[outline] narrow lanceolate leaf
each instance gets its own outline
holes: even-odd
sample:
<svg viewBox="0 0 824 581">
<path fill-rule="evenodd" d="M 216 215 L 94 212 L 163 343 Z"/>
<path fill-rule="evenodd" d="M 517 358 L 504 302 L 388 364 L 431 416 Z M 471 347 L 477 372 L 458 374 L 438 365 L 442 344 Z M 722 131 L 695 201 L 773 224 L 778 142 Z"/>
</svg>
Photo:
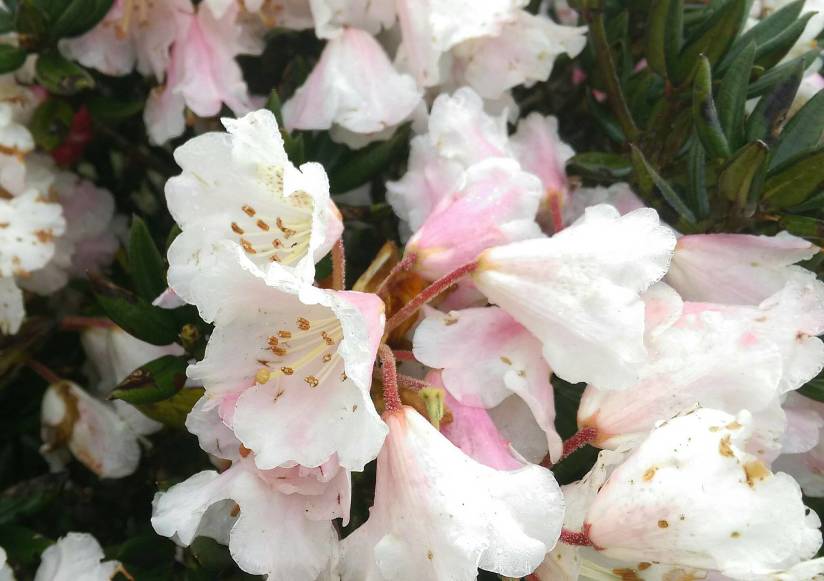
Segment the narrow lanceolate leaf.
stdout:
<svg viewBox="0 0 824 581">
<path fill-rule="evenodd" d="M 692 104 L 693 118 L 697 134 L 710 158 L 724 158 L 730 156 L 730 150 L 728 142 L 721 125 L 715 103 L 712 94 L 712 80 L 709 60 L 701 55 L 693 87 L 693 100 Z"/>
<path fill-rule="evenodd" d="M 757 141 L 747 145 L 738 151 L 730 162 L 720 172 L 718 182 L 718 189 L 719 193 L 738 208 L 743 209 L 747 204 L 750 198 L 750 191 L 758 175 L 762 171 L 766 161 L 769 149 L 763 141 Z"/>
<path fill-rule="evenodd" d="M 185 388 L 181 389 L 170 398 L 151 403 L 141 404 L 136 404 L 137 409 L 150 418 L 172 428 L 182 429 L 185 425 L 185 421 L 187 416 L 196 402 L 203 396 L 204 388 Z"/>
<path fill-rule="evenodd" d="M 628 177 L 632 172 L 632 166 L 629 160 L 625 156 L 611 153 L 591 152 L 586 152 L 574 156 L 567 163 L 570 172 L 595 179 L 610 180 L 616 180 Z"/>
<path fill-rule="evenodd" d="M 777 85 L 785 81 L 796 73 L 797 67 L 806 70 L 817 58 L 820 53 L 820 49 L 813 49 L 794 59 L 776 66 L 763 74 L 757 80 L 750 84 L 747 95 L 748 99 L 757 97 L 762 95 L 773 89 Z"/>
<path fill-rule="evenodd" d="M 92 88 L 95 84 L 93 77 L 82 67 L 66 59 L 55 50 L 40 54 L 36 64 L 36 78 L 40 84 L 53 93 L 63 95 L 72 95 L 83 90 Z"/>
<path fill-rule="evenodd" d="M 695 72 L 699 64 L 699 56 L 704 55 L 712 65 L 723 56 L 730 46 L 744 23 L 745 16 L 749 6 L 748 0 L 730 0 L 711 16 L 707 25 L 699 36 L 682 49 L 676 68 L 676 79 L 678 83 L 686 82 Z"/>
<path fill-rule="evenodd" d="M 818 146 L 824 138 L 824 89 L 806 103 L 787 123 L 782 130 L 774 148 L 770 163 L 770 167 L 776 167 L 801 152 Z"/>
<path fill-rule="evenodd" d="M 345 193 L 370 181 L 381 172 L 385 170 L 392 162 L 404 156 L 408 145 L 409 135 L 408 127 L 403 127 L 398 129 L 393 137 L 386 141 L 375 143 L 347 156 L 330 171 L 330 188 L 333 193 L 338 194 Z"/>
<path fill-rule="evenodd" d="M 709 200 L 706 185 L 706 155 L 700 140 L 693 136 L 687 160 L 688 164 L 688 184 L 690 196 L 692 204 L 696 211 L 696 215 L 700 219 L 706 218 L 709 214 Z"/>
<path fill-rule="evenodd" d="M 769 69 L 779 62 L 793 47 L 803 32 L 809 20 L 815 13 L 809 12 L 793 23 L 788 27 L 764 43 L 759 45 L 756 56 L 756 63 L 766 69 Z"/>
<path fill-rule="evenodd" d="M 803 7 L 805 0 L 796 0 L 760 21 L 737 40 L 720 62 L 718 69 L 720 71 L 726 70 L 745 48 L 752 42 L 758 47 L 768 43 L 790 27 L 797 21 Z"/>
<path fill-rule="evenodd" d="M 824 147 L 819 147 L 807 153 L 803 153 L 788 161 L 776 170 L 767 179 L 764 186 L 763 198 L 768 205 L 775 208 L 785 208 L 797 206 L 824 188 Z"/>
<path fill-rule="evenodd" d="M 166 269 L 161 255 L 155 244 L 145 223 L 140 217 L 134 216 L 131 227 L 128 248 L 129 272 L 134 288 L 142 299 L 151 302 L 166 289 Z"/>
<path fill-rule="evenodd" d="M 187 363 L 186 359 L 171 355 L 165 355 L 146 364 L 135 370 L 111 392 L 109 399 L 119 399 L 134 404 L 142 404 L 158 402 L 169 398 L 176 394 L 185 385 Z"/>
<path fill-rule="evenodd" d="M 22 66 L 25 61 L 27 53 L 25 49 L 8 45 L 0 45 L 0 73 L 6 73 L 13 72 Z"/>
<path fill-rule="evenodd" d="M 796 63 L 793 73 L 779 83 L 767 94 L 762 97 L 747 121 L 747 129 L 746 136 L 748 141 L 761 139 L 771 143 L 777 138 L 778 132 L 795 97 L 804 73 L 801 63 Z"/>
<path fill-rule="evenodd" d="M 814 218 L 806 216 L 784 215 L 779 217 L 779 223 L 782 228 L 795 235 L 809 239 L 819 241 L 824 240 L 824 221 Z"/>
<path fill-rule="evenodd" d="M 646 59 L 651 69 L 665 78 L 669 78 L 671 74 L 681 47 L 683 32 L 682 16 L 683 12 L 683 0 L 653 0 L 650 6 L 646 42 Z"/>
<path fill-rule="evenodd" d="M 747 96 L 747 90 L 755 55 L 756 46 L 753 42 L 746 46 L 731 64 L 721 82 L 717 99 L 718 114 L 722 129 L 732 147 L 737 147 L 743 140 L 743 122 L 745 115 L 745 107 Z"/>
<path fill-rule="evenodd" d="M 134 337 L 155 345 L 167 345 L 176 341 L 178 337 L 178 328 L 174 316 L 171 312 L 153 306 L 147 301 L 99 276 L 90 276 L 90 281 L 97 301 L 108 317 Z"/>
<path fill-rule="evenodd" d="M 636 177 L 642 192 L 648 195 L 653 194 L 659 194 L 678 214 L 682 218 L 688 222 L 694 224 L 696 220 L 695 216 L 676 191 L 655 170 L 648 162 L 641 151 L 632 144 L 632 159 Z"/>
</svg>

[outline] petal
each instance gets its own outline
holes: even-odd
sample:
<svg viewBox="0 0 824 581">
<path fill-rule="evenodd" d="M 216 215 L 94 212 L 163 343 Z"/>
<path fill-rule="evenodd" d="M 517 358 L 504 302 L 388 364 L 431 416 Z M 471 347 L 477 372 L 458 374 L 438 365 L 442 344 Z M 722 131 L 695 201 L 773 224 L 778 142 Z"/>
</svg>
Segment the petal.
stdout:
<svg viewBox="0 0 824 581">
<path fill-rule="evenodd" d="M 4 250 L 0 256 L 0 277 L 10 277 L 14 275 L 24 276 L 29 272 L 45 266 L 55 253 L 55 239 L 65 232 L 65 221 L 62 214 L 62 208 L 59 204 L 50 202 L 36 190 L 32 189 L 10 199 L 0 199 L 0 247 Z"/>
<path fill-rule="evenodd" d="M 121 567 L 119 561 L 109 561 L 101 562 L 105 557 L 102 549 L 97 541 L 92 535 L 85 533 L 70 532 L 45 550 L 41 556 L 41 563 L 35 576 L 35 581 L 74 581 L 80 579 L 84 581 L 109 581 Z"/>
<path fill-rule="evenodd" d="M 15 282 L 14 277 L 0 277 L 0 333 L 11 335 L 15 334 L 19 330 L 25 316 L 25 310 L 23 296 L 22 292 Z"/>
<path fill-rule="evenodd" d="M 395 22 L 395 8 L 393 0 L 310 0 L 309 2 L 314 18 L 316 35 L 320 38 L 333 38 L 349 27 L 363 30 L 372 35 L 376 35 L 383 29 L 389 29 Z"/>
</svg>

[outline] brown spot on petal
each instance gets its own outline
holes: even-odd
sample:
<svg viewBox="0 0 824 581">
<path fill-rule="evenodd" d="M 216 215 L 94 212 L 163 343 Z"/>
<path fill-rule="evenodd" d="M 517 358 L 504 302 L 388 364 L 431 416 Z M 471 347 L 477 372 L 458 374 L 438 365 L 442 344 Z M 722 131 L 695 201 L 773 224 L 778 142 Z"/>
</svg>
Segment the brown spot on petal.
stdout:
<svg viewBox="0 0 824 581">
<path fill-rule="evenodd" d="M 427 553 L 427 559 L 431 561 L 431 559 L 432 561 L 434 556 L 432 550 L 429 550 Z"/>
<path fill-rule="evenodd" d="M 734 421 L 726 425 L 725 427 L 730 430 L 735 430 L 739 429 L 743 427 L 743 425 L 738 422 L 736 421 L 738 420 L 734 420 Z"/>
<path fill-rule="evenodd" d="M 286 330 L 279 330 L 277 334 L 279 338 L 285 339 L 289 339 L 292 337 L 292 333 L 290 331 Z"/>
<path fill-rule="evenodd" d="M 316 388 L 319 384 L 319 382 L 318 378 L 312 375 L 311 375 L 304 377 L 304 381 L 312 388 Z"/>
<path fill-rule="evenodd" d="M 652 564 L 648 562 L 640 562 L 637 567 L 639 571 L 643 571 L 651 567 Z"/>
<path fill-rule="evenodd" d="M 612 570 L 612 573 L 621 579 L 621 581 L 641 581 L 641 578 L 637 575 L 636 571 L 630 568 L 617 568 Z"/>
<path fill-rule="evenodd" d="M 512 363 L 511 359 L 505 356 L 501 356 L 500 358 L 501 362 L 502 362 L 507 365 L 511 365 Z"/>
<path fill-rule="evenodd" d="M 738 538 L 741 536 L 739 532 L 737 531 L 733 531 L 730 535 L 731 538 Z"/>
<path fill-rule="evenodd" d="M 240 506 L 236 503 L 235 502 L 230 514 L 233 518 L 234 517 L 238 516 L 240 512 Z"/>
<path fill-rule="evenodd" d="M 35 235 L 40 242 L 44 244 L 50 242 L 54 239 L 54 233 L 50 230 L 35 230 Z"/>
<path fill-rule="evenodd" d="M 662 520 L 664 519 L 660 520 L 659 520 L 657 524 L 659 528 L 663 528 L 662 529 L 670 527 L 669 526 L 669 524 L 667 520 Z"/>
<path fill-rule="evenodd" d="M 719 452 L 722 456 L 727 457 L 734 457 L 734 453 L 730 444 L 731 438 L 729 434 L 720 439 L 719 444 Z"/>
<path fill-rule="evenodd" d="M 294 369 L 293 368 L 284 366 L 285 367 L 281 367 L 281 372 L 285 375 L 291 375 L 294 373 Z"/>
<path fill-rule="evenodd" d="M 743 467 L 746 477 L 747 484 L 752 488 L 754 488 L 756 482 L 764 479 L 771 474 L 766 465 L 761 460 L 754 460 L 746 463 Z"/>
</svg>

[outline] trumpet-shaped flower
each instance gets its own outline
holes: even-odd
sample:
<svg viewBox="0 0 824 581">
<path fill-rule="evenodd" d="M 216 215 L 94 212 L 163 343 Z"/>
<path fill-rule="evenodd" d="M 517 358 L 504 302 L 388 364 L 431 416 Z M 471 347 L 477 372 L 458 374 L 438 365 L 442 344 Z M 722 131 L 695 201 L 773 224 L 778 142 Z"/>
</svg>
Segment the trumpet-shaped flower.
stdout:
<svg viewBox="0 0 824 581">
<path fill-rule="evenodd" d="M 338 541 L 331 519 L 342 518 L 348 523 L 349 473 L 336 467 L 309 470 L 299 466 L 263 471 L 257 469 L 251 458 L 239 460 L 224 472 L 204 471 L 156 496 L 153 505 L 152 525 L 159 534 L 173 538 L 186 547 L 205 532 L 227 540 L 232 557 L 242 570 L 254 574 L 266 574 L 269 581 L 291 581 L 297 579 L 316 579 L 334 555 Z M 217 519 L 215 513 L 224 517 L 218 520 L 229 530 L 228 535 L 209 530 Z"/>
<path fill-rule="evenodd" d="M 45 550 L 41 556 L 41 562 L 33 581 L 109 581 L 118 571 L 122 571 L 122 566 L 117 560 L 104 561 L 105 557 L 103 550 L 98 542 L 92 535 L 85 533 L 70 532 Z"/>
<path fill-rule="evenodd" d="M 801 238 L 783 232 L 775 236 L 760 236 L 737 234 L 712 234 L 683 236 L 678 241 L 667 281 L 688 301 L 756 305 L 780 290 L 790 278 L 806 269 L 793 265 L 797 262 L 811 258 L 818 250 L 816 246 Z"/>
<path fill-rule="evenodd" d="M 265 280 L 256 274 L 257 269 L 241 248 L 225 242 L 206 278 L 202 279 L 211 301 L 202 308 L 216 313 L 214 331 L 207 346 L 204 359 L 189 368 L 187 376 L 204 386 L 212 404 L 220 407 L 220 416 L 244 445 L 255 453 L 255 461 L 262 470 L 293 462 L 306 466 L 319 466 L 336 452 L 341 465 L 357 471 L 377 455 L 387 431 L 369 397 L 373 365 L 384 322 L 383 304 L 376 295 L 353 292 L 324 290 L 306 284 L 278 264 L 272 266 Z"/>
<path fill-rule="evenodd" d="M 542 194 L 541 183 L 534 175 L 521 171 L 517 163 L 506 159 L 490 159 L 472 166 L 465 172 L 463 185 L 456 191 L 450 193 L 441 200 L 407 244 L 407 252 L 416 255 L 416 268 L 422 276 L 434 280 L 473 260 L 485 249 L 510 242 L 543 236 L 535 219 Z"/>
<path fill-rule="evenodd" d="M 443 370 L 442 379 L 447 390 L 464 405 L 487 408 L 495 407 L 512 394 L 517 394 L 528 405 L 541 429 L 545 432 L 551 459 L 556 462 L 562 453 L 562 442 L 554 427 L 555 409 L 552 387 L 550 381 L 551 370 L 543 358 L 541 343 L 499 307 L 489 307 L 433 314 L 422 321 L 415 331 L 414 350 L 416 358 L 426 365 Z"/>
<path fill-rule="evenodd" d="M 228 133 L 208 133 L 192 139 L 175 151 L 175 157 L 183 172 L 166 183 L 166 194 L 170 212 L 183 230 L 169 249 L 169 284 L 186 301 L 198 305 L 204 318 L 211 319 L 214 313 L 203 309 L 198 294 L 209 291 L 199 280 L 213 266 L 213 248 L 219 241 L 228 240 L 241 249 L 262 274 L 273 262 L 293 270 L 304 280 L 313 280 L 314 263 L 325 255 L 343 231 L 340 215 L 330 199 L 327 178 L 322 167 L 315 163 L 305 163 L 298 170 L 288 161 L 275 116 L 265 109 L 249 114 L 238 120 L 224 119 Z"/>
<path fill-rule="evenodd" d="M 516 577 L 527 575 L 537 567 L 559 536 L 564 507 L 559 488 L 549 470 L 532 465 L 513 471 L 498 471 L 477 463 L 455 447 L 414 410 L 406 408 L 385 417 L 391 431 L 378 459 L 375 499 L 368 521 L 342 542 L 342 581 L 382 581 L 415 579 L 469 581 L 476 578 L 478 568 Z"/>
<path fill-rule="evenodd" d="M 675 242 L 673 232 L 660 224 L 656 212 L 650 209 L 640 209 L 621 216 L 610 206 L 601 205 L 588 208 L 582 220 L 550 238 L 528 240 L 490 249 L 481 254 L 473 279 L 480 290 L 541 341 L 546 360 L 555 373 L 569 382 L 588 381 L 606 390 L 627 388 L 639 381 L 638 366 L 648 358 L 644 344 L 644 305 L 639 295 L 663 276 L 667 269 Z"/>
<path fill-rule="evenodd" d="M 363 146 L 371 140 L 387 138 L 395 127 L 407 119 L 420 102 L 421 93 L 410 76 L 397 72 L 376 40 L 369 33 L 353 28 L 345 28 L 341 34 L 328 41 L 318 62 L 306 81 L 283 107 L 284 124 L 290 129 L 332 129 L 332 137 L 345 142 L 349 142 L 348 135 L 355 134 L 359 139 L 351 142 L 352 146 Z"/>
<path fill-rule="evenodd" d="M 815 554 L 821 544 L 818 518 L 803 506 L 799 485 L 785 473 L 773 474 L 763 462 L 743 451 L 751 434 L 751 415 L 744 410 L 735 416 L 717 410 L 699 409 L 685 416 L 662 422 L 628 458 L 614 470 L 590 506 L 583 528 L 594 546 L 606 556 L 629 562 L 654 562 L 706 569 L 716 569 L 733 578 L 749 579 L 793 566 Z"/>
<path fill-rule="evenodd" d="M 308 0 L 314 20 L 316 35 L 320 38 L 333 38 L 341 33 L 348 27 L 359 29 L 374 35 L 378 34 L 382 29 L 389 29 L 395 23 L 396 13 L 394 0 Z"/>
</svg>

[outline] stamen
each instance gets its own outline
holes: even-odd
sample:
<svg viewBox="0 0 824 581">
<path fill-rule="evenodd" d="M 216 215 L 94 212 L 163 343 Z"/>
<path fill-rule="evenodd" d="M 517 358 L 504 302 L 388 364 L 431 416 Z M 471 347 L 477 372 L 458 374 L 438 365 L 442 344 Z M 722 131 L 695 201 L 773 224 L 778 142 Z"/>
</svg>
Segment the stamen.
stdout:
<svg viewBox="0 0 824 581">
<path fill-rule="evenodd" d="M 304 380 L 311 388 L 315 388 L 318 386 L 319 382 L 318 378 L 312 375 L 305 377 Z"/>
<path fill-rule="evenodd" d="M 304 331 L 308 331 L 310 328 L 310 321 L 309 321 L 303 317 L 299 317 L 297 320 L 297 326 L 300 330 Z"/>
<path fill-rule="evenodd" d="M 245 232 L 236 222 L 232 222 L 231 225 L 231 229 L 236 233 L 239 235 L 243 235 Z"/>
<path fill-rule="evenodd" d="M 294 371 L 294 368 L 284 366 L 280 368 L 280 371 L 285 375 L 289 376 L 293 375 Z"/>
<path fill-rule="evenodd" d="M 250 206 L 246 205 L 242 205 L 242 209 L 247 215 L 251 217 L 255 216 L 256 212 L 255 209 Z"/>
</svg>

